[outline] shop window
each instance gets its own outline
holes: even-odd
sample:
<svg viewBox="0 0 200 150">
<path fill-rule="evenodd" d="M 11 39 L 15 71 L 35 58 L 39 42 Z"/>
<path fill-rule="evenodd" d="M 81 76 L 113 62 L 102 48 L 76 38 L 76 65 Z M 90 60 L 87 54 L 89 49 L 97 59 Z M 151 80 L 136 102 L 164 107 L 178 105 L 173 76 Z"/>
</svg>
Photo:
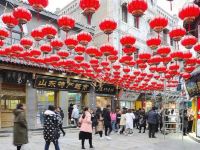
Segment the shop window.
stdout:
<svg viewBox="0 0 200 150">
<path fill-rule="evenodd" d="M 126 23 L 128 22 L 128 15 L 127 4 L 123 4 L 122 7 L 122 21 Z"/>
</svg>

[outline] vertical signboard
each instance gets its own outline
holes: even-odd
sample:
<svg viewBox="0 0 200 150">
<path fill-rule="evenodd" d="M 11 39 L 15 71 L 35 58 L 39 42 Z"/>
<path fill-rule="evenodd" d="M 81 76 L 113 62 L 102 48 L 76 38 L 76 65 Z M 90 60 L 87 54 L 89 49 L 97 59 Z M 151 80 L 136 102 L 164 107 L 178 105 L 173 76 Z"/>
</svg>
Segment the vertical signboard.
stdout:
<svg viewBox="0 0 200 150">
<path fill-rule="evenodd" d="M 200 137 L 200 98 L 198 98 L 197 101 L 197 131 L 196 134 L 197 132 L 197 137 Z"/>
</svg>

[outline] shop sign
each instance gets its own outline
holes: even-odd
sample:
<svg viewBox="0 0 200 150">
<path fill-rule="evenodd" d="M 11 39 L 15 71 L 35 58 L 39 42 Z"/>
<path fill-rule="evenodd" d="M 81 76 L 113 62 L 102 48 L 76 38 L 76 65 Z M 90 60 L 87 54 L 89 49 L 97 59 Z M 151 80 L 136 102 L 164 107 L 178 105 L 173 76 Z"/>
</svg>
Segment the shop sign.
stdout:
<svg viewBox="0 0 200 150">
<path fill-rule="evenodd" d="M 119 98 L 119 100 L 126 101 L 136 101 L 140 94 L 141 93 L 138 93 L 130 91 L 122 91 L 122 93 Z"/>
<path fill-rule="evenodd" d="M 200 98 L 198 98 L 197 101 L 197 137 L 200 137 Z"/>
<path fill-rule="evenodd" d="M 107 84 L 102 85 L 98 84 L 99 85 L 96 85 L 95 89 L 95 93 L 99 94 L 103 94 L 114 95 L 116 94 L 117 90 L 115 86 Z"/>
<path fill-rule="evenodd" d="M 35 84 L 35 88 L 41 89 L 45 89 L 60 90 L 74 91 L 81 92 L 89 92 L 91 86 L 91 82 L 86 80 L 81 80 L 69 78 L 54 77 L 50 76 L 40 75 L 36 75 Z"/>
</svg>

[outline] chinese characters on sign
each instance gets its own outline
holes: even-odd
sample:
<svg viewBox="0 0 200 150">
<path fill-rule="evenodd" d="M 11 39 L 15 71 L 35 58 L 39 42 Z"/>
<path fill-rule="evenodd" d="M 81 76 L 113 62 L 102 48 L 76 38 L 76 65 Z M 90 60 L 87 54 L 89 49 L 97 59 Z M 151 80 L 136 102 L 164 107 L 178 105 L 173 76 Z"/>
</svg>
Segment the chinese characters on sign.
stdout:
<svg viewBox="0 0 200 150">
<path fill-rule="evenodd" d="M 85 92 L 89 92 L 90 88 L 90 86 L 91 82 L 89 81 L 83 80 L 71 79 L 55 77 L 40 75 L 36 75 L 35 83 L 35 87 L 38 88 L 42 88 L 53 89 L 58 90 L 58 89 L 62 90 L 77 91 Z"/>
<path fill-rule="evenodd" d="M 97 85 L 95 89 L 95 92 L 99 94 L 106 94 L 115 95 L 117 90 L 116 91 L 116 87 L 112 85 L 105 84 L 101 86 L 99 85 Z"/>
</svg>

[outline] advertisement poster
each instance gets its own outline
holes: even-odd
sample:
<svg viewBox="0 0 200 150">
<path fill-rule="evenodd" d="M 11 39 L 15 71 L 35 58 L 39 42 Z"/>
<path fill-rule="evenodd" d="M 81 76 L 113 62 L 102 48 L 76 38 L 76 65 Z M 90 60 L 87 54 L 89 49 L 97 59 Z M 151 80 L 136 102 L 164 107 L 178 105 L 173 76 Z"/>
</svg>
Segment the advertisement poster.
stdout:
<svg viewBox="0 0 200 150">
<path fill-rule="evenodd" d="M 198 99 L 197 102 L 197 137 L 200 137 L 200 99 Z"/>
</svg>

